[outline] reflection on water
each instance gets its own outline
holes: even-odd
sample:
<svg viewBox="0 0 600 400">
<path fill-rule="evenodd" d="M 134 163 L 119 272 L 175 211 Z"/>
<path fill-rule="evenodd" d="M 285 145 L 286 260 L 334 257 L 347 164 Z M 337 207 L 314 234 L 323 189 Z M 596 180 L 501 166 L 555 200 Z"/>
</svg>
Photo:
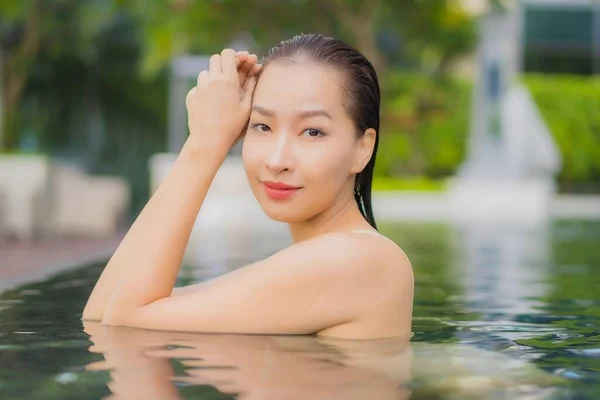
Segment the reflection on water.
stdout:
<svg viewBox="0 0 600 400">
<path fill-rule="evenodd" d="M 191 334 L 154 332 L 135 329 L 104 327 L 96 323 L 89 323 L 84 327 L 94 345 L 89 350 L 101 354 L 105 360 L 86 365 L 87 370 L 111 370 L 110 390 L 118 399 L 180 399 L 180 392 L 194 392 L 198 395 L 216 391 L 242 399 L 362 399 L 366 398 L 387 399 L 408 399 L 410 391 L 405 385 L 409 382 L 411 353 L 406 342 L 390 341 L 339 341 L 318 339 L 312 336 L 287 336 Z M 211 386 L 209 390 L 199 386 Z"/>
<path fill-rule="evenodd" d="M 562 384 L 560 379 L 544 372 L 525 362 L 496 353 L 458 344 L 408 343 L 399 339 L 353 341 L 325 339 L 312 336 L 287 336 L 169 333 L 126 328 L 104 327 L 97 323 L 85 323 L 84 328 L 93 344 L 88 350 L 102 355 L 103 360 L 86 365 L 86 371 L 110 371 L 109 387 L 115 399 L 179 399 L 185 396 L 197 398 L 209 398 L 209 393 L 218 393 L 241 399 L 372 399 L 391 400 L 409 399 L 414 389 L 415 397 L 444 398 L 448 399 L 483 398 L 499 393 L 512 396 L 525 396 L 529 399 L 541 399 L 557 393 L 556 385 Z"/>
<path fill-rule="evenodd" d="M 539 228 L 506 227 L 382 224 L 382 230 L 403 247 L 413 261 L 416 286 L 412 341 L 410 345 L 393 340 L 375 341 L 327 340 L 310 336 L 217 335 L 155 332 L 125 328 L 104 327 L 91 323 L 83 327 L 78 317 L 103 265 L 92 265 L 0 294 L 0 399 L 8 399 L 266 399 L 402 399 L 600 399 L 600 277 L 600 222 L 565 221 Z M 217 264 L 209 255 L 195 258 L 199 264 L 186 266 L 179 285 L 207 278 L 265 256 L 286 244 L 287 237 L 275 236 L 266 241 L 221 255 Z"/>
<path fill-rule="evenodd" d="M 456 231 L 453 237 L 457 238 L 457 247 L 461 250 L 456 261 L 457 271 L 461 276 L 461 284 L 465 289 L 465 299 L 472 310 L 484 313 L 492 311 L 496 315 L 500 313 L 507 315 L 539 313 L 535 310 L 540 304 L 539 299 L 544 297 L 551 288 L 547 279 L 551 271 L 549 230 L 546 223 L 523 224 L 508 223 L 502 226 L 497 222 L 492 224 L 467 224 L 454 226 Z"/>
</svg>

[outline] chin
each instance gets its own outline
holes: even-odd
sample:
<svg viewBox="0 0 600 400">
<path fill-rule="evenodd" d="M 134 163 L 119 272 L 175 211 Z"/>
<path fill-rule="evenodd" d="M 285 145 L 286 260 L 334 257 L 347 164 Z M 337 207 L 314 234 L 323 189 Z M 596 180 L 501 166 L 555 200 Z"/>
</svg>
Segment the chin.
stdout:
<svg viewBox="0 0 600 400">
<path fill-rule="evenodd" d="M 271 205 L 269 204 L 265 205 L 261 203 L 261 207 L 265 214 L 271 219 L 279 222 L 288 223 L 293 223 L 305 221 L 310 218 L 302 212 L 298 212 L 297 208 L 290 205 L 283 204 L 279 205 Z"/>
<path fill-rule="evenodd" d="M 269 218 L 278 222 L 287 223 L 295 223 L 307 221 L 316 216 L 319 212 L 315 210 L 317 207 L 303 207 L 304 202 L 300 201 L 278 202 L 262 196 L 257 198 L 258 203 L 263 211 Z"/>
</svg>

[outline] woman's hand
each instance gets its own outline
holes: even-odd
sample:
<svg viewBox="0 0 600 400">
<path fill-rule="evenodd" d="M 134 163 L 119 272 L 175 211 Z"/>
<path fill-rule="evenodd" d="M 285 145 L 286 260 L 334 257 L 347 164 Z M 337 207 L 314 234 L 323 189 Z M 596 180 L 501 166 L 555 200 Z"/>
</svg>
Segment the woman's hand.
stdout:
<svg viewBox="0 0 600 400">
<path fill-rule="evenodd" d="M 236 54 L 236 63 L 238 71 L 238 75 L 240 84 L 240 90 L 242 90 L 247 78 L 257 75 L 261 69 L 263 65 L 257 63 L 257 58 L 256 54 L 251 54 L 247 51 L 237 51 Z"/>
<path fill-rule="evenodd" d="M 202 146 L 209 146 L 210 148 L 223 147 L 228 150 L 240 139 L 250 114 L 251 99 L 256 82 L 256 74 L 258 70 L 256 62 L 256 56 L 237 53 L 231 49 L 224 49 L 220 55 L 216 54 L 211 57 L 209 71 L 203 71 L 198 75 L 197 85 L 187 95 L 186 102 L 188 113 L 188 122 L 190 130 L 190 137 Z"/>
</svg>

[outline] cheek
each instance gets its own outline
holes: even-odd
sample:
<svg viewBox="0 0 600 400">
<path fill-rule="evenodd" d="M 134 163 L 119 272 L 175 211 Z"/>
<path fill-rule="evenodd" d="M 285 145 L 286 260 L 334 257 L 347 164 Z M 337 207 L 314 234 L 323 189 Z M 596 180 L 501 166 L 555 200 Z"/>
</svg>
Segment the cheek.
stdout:
<svg viewBox="0 0 600 400">
<path fill-rule="evenodd" d="M 247 136 L 242 143 L 242 159 L 246 172 L 249 177 L 254 175 L 259 157 L 257 150 L 259 150 L 256 145 L 254 140 Z"/>
<path fill-rule="evenodd" d="M 349 174 L 352 164 L 352 158 L 349 151 L 344 144 L 333 143 L 331 144 L 307 153 L 303 161 L 303 166 L 304 174 L 311 178 L 311 181 L 332 187 L 338 187 L 345 182 Z"/>
</svg>

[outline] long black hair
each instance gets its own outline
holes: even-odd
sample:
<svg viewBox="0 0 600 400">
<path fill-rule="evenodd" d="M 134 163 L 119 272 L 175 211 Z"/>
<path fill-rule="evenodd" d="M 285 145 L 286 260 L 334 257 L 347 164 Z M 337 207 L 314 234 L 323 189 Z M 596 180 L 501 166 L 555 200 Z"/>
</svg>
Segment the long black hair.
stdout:
<svg viewBox="0 0 600 400">
<path fill-rule="evenodd" d="M 373 228 L 377 229 L 372 209 L 371 189 L 379 137 L 380 117 L 380 87 L 376 72 L 372 64 L 356 49 L 342 40 L 317 34 L 301 34 L 282 42 L 270 49 L 267 55 L 262 61 L 264 71 L 267 65 L 275 61 L 299 62 L 306 61 L 316 64 L 330 67 L 341 72 L 345 79 L 342 88 L 345 98 L 344 105 L 348 114 L 355 124 L 356 132 L 359 137 L 363 136 L 367 129 L 372 128 L 376 131 L 376 138 L 371 158 L 363 170 L 356 175 L 355 181 L 354 196 L 361 213 Z"/>
</svg>

